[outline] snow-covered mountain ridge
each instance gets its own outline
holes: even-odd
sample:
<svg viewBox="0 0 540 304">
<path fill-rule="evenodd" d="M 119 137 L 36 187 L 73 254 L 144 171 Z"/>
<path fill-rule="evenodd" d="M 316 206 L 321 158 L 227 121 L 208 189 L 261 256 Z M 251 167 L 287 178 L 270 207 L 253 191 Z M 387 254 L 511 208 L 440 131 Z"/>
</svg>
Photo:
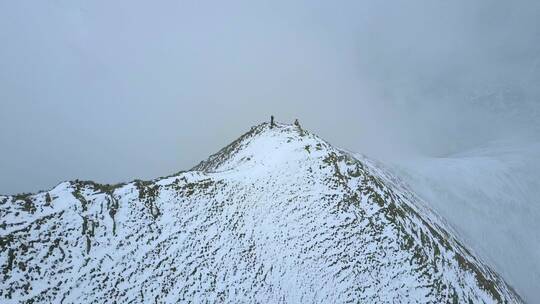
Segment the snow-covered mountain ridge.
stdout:
<svg viewBox="0 0 540 304">
<path fill-rule="evenodd" d="M 380 166 L 366 158 L 356 157 L 332 146 L 315 135 L 296 126 L 282 125 L 271 126 L 265 123 L 253 128 L 237 140 L 191 170 L 151 181 L 138 181 L 112 186 L 80 181 L 62 183 L 50 191 L 24 196 L 0 196 L 0 263 L 2 270 L 0 285 L 0 299 L 6 303 L 24 301 L 45 303 L 166 302 L 331 302 L 504 303 L 518 303 L 522 300 L 498 275 L 461 245 L 441 219 L 430 210 L 400 181 Z"/>
</svg>

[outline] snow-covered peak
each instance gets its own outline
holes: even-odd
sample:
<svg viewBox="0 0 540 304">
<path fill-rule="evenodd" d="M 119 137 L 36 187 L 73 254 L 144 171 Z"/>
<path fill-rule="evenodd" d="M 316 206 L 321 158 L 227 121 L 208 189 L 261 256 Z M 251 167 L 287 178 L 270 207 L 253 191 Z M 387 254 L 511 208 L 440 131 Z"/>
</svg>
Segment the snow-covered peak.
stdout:
<svg viewBox="0 0 540 304">
<path fill-rule="evenodd" d="M 327 143 L 319 137 L 297 125 L 277 124 L 271 127 L 270 123 L 265 123 L 252 127 L 249 131 L 233 142 L 195 167 L 194 170 L 209 172 L 215 172 L 231 170 L 244 170 L 249 168 L 258 167 L 269 169 L 278 167 L 284 163 L 296 162 L 308 157 L 314 157 L 324 155 L 324 153 L 333 148 Z"/>
<path fill-rule="evenodd" d="M 486 303 L 520 303 L 520 297 L 490 268 L 457 240 L 439 217 L 434 214 L 394 176 L 375 163 L 339 150 L 298 126 L 260 124 L 192 170 L 152 181 L 137 181 L 124 185 L 107 185 L 78 181 L 64 183 L 52 190 L 38 194 L 0 197 L 0 262 L 3 266 L 0 283 L 0 300 L 7 303 L 25 302 L 106 303 L 113 301 L 125 303 L 165 302 L 274 303 L 343 303 L 356 302 L 379 303 L 434 303 L 463 302 Z"/>
</svg>

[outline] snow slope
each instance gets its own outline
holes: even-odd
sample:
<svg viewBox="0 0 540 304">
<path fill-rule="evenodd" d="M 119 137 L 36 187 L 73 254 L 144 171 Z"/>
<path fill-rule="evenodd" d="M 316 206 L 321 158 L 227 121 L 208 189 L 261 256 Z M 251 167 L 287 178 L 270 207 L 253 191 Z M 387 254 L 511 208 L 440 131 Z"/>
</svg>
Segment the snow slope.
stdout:
<svg viewBox="0 0 540 304">
<path fill-rule="evenodd" d="M 528 302 L 533 303 L 540 297 L 540 225 L 540 180 L 538 176 L 540 169 L 540 144 L 532 142 L 525 144 L 515 142 L 499 141 L 474 150 L 449 157 L 420 159 L 407 163 L 401 163 L 397 168 L 402 178 L 437 211 L 448 220 L 463 238 L 472 248 L 497 268 L 516 288 Z"/>
<path fill-rule="evenodd" d="M 275 303 L 322 302 L 415 303 L 472 302 L 476 303 L 521 302 L 520 298 L 495 272 L 463 246 L 449 231 L 446 224 L 401 182 L 378 164 L 335 148 L 316 136 L 296 126 L 260 124 L 190 171 L 151 181 L 136 181 L 123 185 L 104 185 L 81 181 L 65 182 L 46 192 L 30 195 L 0 197 L 0 264 L 2 268 L 0 294 L 3 303 L 31 300 L 35 302 L 104 303 L 114 300 L 123 303 L 162 302 L 251 302 Z"/>
</svg>

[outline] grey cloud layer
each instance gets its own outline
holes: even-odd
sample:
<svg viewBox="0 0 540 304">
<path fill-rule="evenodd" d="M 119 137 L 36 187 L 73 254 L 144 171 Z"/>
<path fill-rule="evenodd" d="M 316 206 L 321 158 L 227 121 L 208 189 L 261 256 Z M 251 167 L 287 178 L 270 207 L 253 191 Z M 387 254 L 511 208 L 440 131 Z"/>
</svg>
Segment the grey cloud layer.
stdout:
<svg viewBox="0 0 540 304">
<path fill-rule="evenodd" d="M 66 1 L 46 2 L 19 1 L 0 3 L 0 138 L 2 154 L 0 160 L 0 193 L 11 193 L 49 188 L 61 180 L 77 178 L 111 182 L 154 177 L 189 168 L 271 114 L 283 122 L 298 117 L 305 126 L 338 145 L 380 158 L 395 158 L 422 155 L 447 155 L 502 137 L 537 140 L 540 87 L 540 4 L 534 1 L 451 1 L 358 1 L 327 3 L 322 1 L 255 3 L 250 1 L 220 3 L 200 2 Z"/>
</svg>

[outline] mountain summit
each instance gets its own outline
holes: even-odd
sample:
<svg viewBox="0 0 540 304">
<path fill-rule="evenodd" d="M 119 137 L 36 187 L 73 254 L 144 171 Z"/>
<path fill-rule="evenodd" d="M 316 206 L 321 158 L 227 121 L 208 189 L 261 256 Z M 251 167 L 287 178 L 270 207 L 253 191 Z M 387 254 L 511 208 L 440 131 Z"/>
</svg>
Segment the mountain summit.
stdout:
<svg viewBox="0 0 540 304">
<path fill-rule="evenodd" d="M 266 123 L 254 127 L 235 141 L 189 171 L 151 181 L 138 181 L 114 186 L 82 181 L 63 182 L 50 191 L 30 195 L 0 196 L 0 264 L 2 268 L 0 287 L 0 302 L 119 303 L 173 302 L 282 303 L 319 302 L 406 303 L 518 303 L 522 300 L 500 277 L 467 249 L 451 233 L 447 225 L 401 182 L 381 166 L 366 158 L 359 158 L 335 147 L 299 126 Z"/>
</svg>

